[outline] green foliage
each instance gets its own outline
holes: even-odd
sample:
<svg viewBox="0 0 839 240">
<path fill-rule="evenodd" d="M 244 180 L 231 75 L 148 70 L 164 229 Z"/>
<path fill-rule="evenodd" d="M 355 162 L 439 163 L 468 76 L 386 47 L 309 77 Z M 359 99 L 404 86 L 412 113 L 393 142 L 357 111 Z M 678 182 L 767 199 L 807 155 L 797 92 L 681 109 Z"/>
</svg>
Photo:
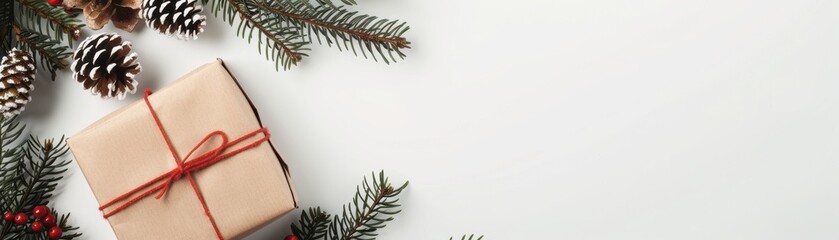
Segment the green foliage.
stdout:
<svg viewBox="0 0 839 240">
<path fill-rule="evenodd" d="M 53 193 L 71 161 L 64 158 L 69 149 L 63 137 L 57 140 L 53 139 L 40 139 L 31 136 L 27 139 L 21 139 L 25 127 L 14 119 L 0 118 L 0 212 L 20 212 L 29 213 L 36 205 L 47 205 Z M 32 232 L 27 224 L 19 225 L 4 220 L 0 224 L 0 239 L 49 239 L 45 232 Z M 61 214 L 53 210 L 54 215 L 58 218 L 57 224 L 63 231 L 62 239 L 74 239 L 82 234 L 74 232 L 79 229 L 68 224 L 69 214 Z"/>
<path fill-rule="evenodd" d="M 73 53 L 70 47 L 62 45 L 60 41 L 52 39 L 48 36 L 37 32 L 31 31 L 29 29 L 21 27 L 19 28 L 17 33 L 18 37 L 17 45 L 20 49 L 24 49 L 34 55 L 36 62 L 40 67 L 49 71 L 51 75 L 51 78 L 54 82 L 57 69 L 64 69 L 69 66 L 67 60 Z"/>
<path fill-rule="evenodd" d="M 15 15 L 21 27 L 46 35 L 57 41 L 63 41 L 65 36 L 70 40 L 67 44 L 70 46 L 73 40 L 77 39 L 79 35 L 79 28 L 83 25 L 80 20 L 76 18 L 78 12 L 70 13 L 65 12 L 63 8 L 59 7 L 54 7 L 50 5 L 44 0 L 14 0 L 18 2 L 18 8 Z"/>
<path fill-rule="evenodd" d="M 338 6 L 331 0 L 316 0 L 317 3 L 321 5 L 332 6 Z M 341 2 L 347 5 L 357 5 L 357 2 L 354 0 L 341 0 Z M 308 3 L 308 1 L 302 1 L 300 2 L 304 2 Z"/>
<path fill-rule="evenodd" d="M 78 39 L 80 32 L 80 27 L 84 26 L 77 17 L 78 13 L 67 13 L 60 7 L 52 7 L 44 0 L 15 0 L 16 8 L 11 7 L 13 0 L 4 0 L 0 8 L 8 7 L 9 11 L 4 11 L 0 16 L 0 31 L 10 38 L 0 46 L 4 51 L 8 51 L 12 46 L 12 34 L 17 42 L 16 46 L 31 53 L 34 57 L 38 66 L 49 71 L 52 79 L 55 80 L 56 70 L 64 69 L 68 66 L 67 59 L 72 53 L 72 41 Z M 7 22 L 4 17 L 9 17 Z"/>
<path fill-rule="evenodd" d="M 292 233 L 302 240 L 317 240 L 321 239 L 336 240 L 375 240 L 377 236 L 376 230 L 386 227 L 386 223 L 393 220 L 393 216 L 401 212 L 397 196 L 407 187 L 408 181 L 397 188 L 393 187 L 382 170 L 378 175 L 374 172 L 369 181 L 366 177 L 358 188 L 351 203 L 343 206 L 343 211 L 340 216 L 336 215 L 329 221 L 330 215 L 318 208 L 309 208 L 308 213 L 304 210 L 298 224 L 291 224 Z"/>
<path fill-rule="evenodd" d="M 315 37 L 320 45 L 325 42 L 329 47 L 334 45 L 340 50 L 351 50 L 356 55 L 360 54 L 366 58 L 370 56 L 376 61 L 382 59 L 386 64 L 406 56 L 400 49 L 409 48 L 410 43 L 403 36 L 409 29 L 405 22 L 385 19 L 348 10 L 341 6 L 335 7 L 328 5 L 323 5 L 313 8 L 308 2 L 296 0 L 276 0 L 256 3 L 253 11 L 262 11 L 272 13 L 289 24 L 300 29 L 300 35 L 305 36 L 308 42 L 312 42 Z"/>
<path fill-rule="evenodd" d="M 26 127 L 15 120 L 17 118 L 5 119 L 1 116 L 2 121 L 0 124 L 0 209 L 13 209 L 12 201 L 19 186 L 15 185 L 22 183 L 20 180 L 20 169 L 25 150 L 24 145 L 20 143 L 19 139 Z"/>
<path fill-rule="evenodd" d="M 79 229 L 79 227 L 72 226 L 68 224 L 70 213 L 65 214 L 61 214 L 52 209 L 51 212 L 55 214 L 58 218 L 57 224 L 61 229 L 63 233 L 61 239 L 68 239 L 66 240 L 74 239 L 79 237 L 83 234 L 75 231 Z M 39 239 L 45 239 L 44 237 Z"/>
<path fill-rule="evenodd" d="M 24 175 L 21 179 L 26 187 L 26 190 L 19 200 L 19 206 L 25 209 L 29 209 L 35 206 L 46 204 L 51 196 L 57 185 L 58 181 L 63 178 L 62 174 L 67 171 L 66 167 L 71 161 L 61 158 L 70 150 L 66 143 L 64 137 L 60 138 L 57 143 L 52 139 L 46 139 L 42 141 L 31 135 L 30 138 L 26 143 L 25 160 L 20 168 Z"/>
<path fill-rule="evenodd" d="M 259 53 L 265 55 L 266 59 L 274 62 L 278 71 L 281 64 L 284 69 L 288 69 L 302 60 L 310 49 L 306 47 L 316 37 L 321 44 L 325 42 L 329 46 L 335 46 L 342 50 L 352 50 L 357 56 L 359 52 L 366 58 L 369 56 L 376 60 L 382 59 L 386 64 L 406 57 L 401 49 L 408 48 L 410 43 L 402 36 L 409 28 L 404 22 L 381 19 L 377 17 L 346 10 L 341 6 L 336 6 L 332 0 L 318 0 L 314 3 L 307 0 L 204 0 L 214 14 L 228 22 L 232 26 L 237 24 L 237 35 L 251 42 L 256 40 Z M 344 4 L 355 5 L 355 0 L 341 0 Z"/>
<path fill-rule="evenodd" d="M 296 223 L 291 225 L 291 229 L 293 234 L 302 240 L 308 240 L 323 239 L 327 232 L 331 220 L 331 216 L 329 214 L 317 207 L 318 208 L 309 208 L 308 211 L 303 211 L 299 221 L 299 227 Z"/>
<path fill-rule="evenodd" d="M 13 1 L 3 0 L 5 1 L 0 1 L 0 53 L 4 54 L 12 48 L 12 39 L 13 41 L 12 27 L 14 19 L 13 16 Z"/>
<path fill-rule="evenodd" d="M 482 240 L 484 236 L 477 236 L 477 239 L 476 236 L 473 234 L 469 235 L 464 235 L 459 239 L 462 240 Z M 449 240 L 454 240 L 453 236 L 452 238 L 451 236 Z"/>
</svg>

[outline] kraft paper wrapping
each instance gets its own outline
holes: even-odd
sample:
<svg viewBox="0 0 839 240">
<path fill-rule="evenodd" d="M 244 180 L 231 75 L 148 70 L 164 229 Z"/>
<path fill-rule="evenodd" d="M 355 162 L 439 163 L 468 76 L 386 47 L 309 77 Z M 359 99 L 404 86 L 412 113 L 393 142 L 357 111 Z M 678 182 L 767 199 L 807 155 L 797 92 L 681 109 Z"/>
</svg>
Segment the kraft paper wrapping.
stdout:
<svg viewBox="0 0 839 240">
<path fill-rule="evenodd" d="M 143 100 L 139 100 L 101 119 L 68 140 L 75 158 L 100 205 L 176 167 L 175 163 Z M 269 141 L 192 174 L 225 240 L 241 238 L 297 207 L 287 168 Z M 218 61 L 199 67 L 169 86 L 152 94 L 149 99 L 181 159 L 210 132 L 220 130 L 226 132 L 231 140 L 262 127 L 257 112 L 241 88 L 219 59 Z M 205 214 L 198 199 L 186 178 L 182 178 L 173 184 L 164 197 L 158 200 L 151 196 L 143 199 L 108 219 L 118 239 L 217 239 L 211 224 Z M 219 145 L 221 139 L 215 138 L 206 144 L 193 155 L 199 155 Z"/>
</svg>

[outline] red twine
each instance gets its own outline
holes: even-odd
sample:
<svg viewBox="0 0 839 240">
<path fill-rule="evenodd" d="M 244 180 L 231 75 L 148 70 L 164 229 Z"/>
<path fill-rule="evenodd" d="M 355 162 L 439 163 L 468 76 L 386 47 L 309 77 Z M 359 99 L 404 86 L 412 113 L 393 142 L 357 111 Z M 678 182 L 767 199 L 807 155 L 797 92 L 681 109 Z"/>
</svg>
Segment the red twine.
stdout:
<svg viewBox="0 0 839 240">
<path fill-rule="evenodd" d="M 151 93 L 150 89 L 145 89 L 144 95 L 144 99 L 153 118 L 172 155 L 177 167 L 131 190 L 100 206 L 99 210 L 103 212 L 103 216 L 107 218 L 127 208 L 140 200 L 160 191 L 154 198 L 158 199 L 162 198 L 168 190 L 173 182 L 185 176 L 190 183 L 206 215 L 219 239 L 223 238 L 217 225 L 205 202 L 203 197 L 191 173 L 214 164 L 236 154 L 255 147 L 266 141 L 270 138 L 270 134 L 266 128 L 259 129 L 244 135 L 232 141 L 228 141 L 228 137 L 226 133 L 217 130 L 210 133 L 203 138 L 183 159 L 179 158 L 155 111 L 153 110 L 148 97 Z M 214 137 L 220 137 L 222 142 L 219 146 L 206 153 L 191 159 L 189 158 L 198 148 Z M 228 148 L 260 134 L 261 132 L 264 136 L 242 147 L 228 151 Z M 127 201 L 109 212 L 104 212 L 105 209 L 127 199 L 127 200 Z M 161 181 L 164 181 L 141 193 L 140 192 L 143 190 Z M 138 193 L 140 194 L 132 198 L 128 198 Z"/>
</svg>

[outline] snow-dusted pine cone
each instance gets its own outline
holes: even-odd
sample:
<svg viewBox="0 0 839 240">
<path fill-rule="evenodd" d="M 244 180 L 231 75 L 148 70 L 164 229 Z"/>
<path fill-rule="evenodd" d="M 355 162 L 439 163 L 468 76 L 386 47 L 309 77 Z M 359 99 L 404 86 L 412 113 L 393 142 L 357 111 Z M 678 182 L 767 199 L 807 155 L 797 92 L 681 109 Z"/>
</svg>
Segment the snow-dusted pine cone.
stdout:
<svg viewBox="0 0 839 240">
<path fill-rule="evenodd" d="M 141 7 L 142 11 L 142 15 L 147 25 L 161 33 L 168 35 L 174 35 L 181 39 L 197 39 L 197 35 L 203 31 L 203 28 L 206 24 L 206 17 L 201 14 L 202 8 L 199 1 L 195 0 L 144 0 Z"/>
<path fill-rule="evenodd" d="M 83 84 L 84 88 L 91 91 L 93 95 L 100 96 L 105 99 L 115 97 L 119 99 L 123 99 L 127 93 L 134 93 L 136 90 L 137 82 L 134 77 L 141 72 L 141 66 L 137 60 L 138 54 L 132 51 L 131 43 L 127 41 L 123 42 L 121 37 L 114 33 L 102 33 L 89 37 L 80 43 L 73 56 L 72 69 L 74 73 L 73 77 L 77 81 Z"/>
<path fill-rule="evenodd" d="M 5 117 L 11 117 L 17 115 L 25 109 L 25 105 L 32 99 L 30 93 L 34 88 L 33 84 L 36 71 L 34 61 L 29 53 L 17 49 L 13 49 L 0 60 L 0 109 Z"/>
</svg>

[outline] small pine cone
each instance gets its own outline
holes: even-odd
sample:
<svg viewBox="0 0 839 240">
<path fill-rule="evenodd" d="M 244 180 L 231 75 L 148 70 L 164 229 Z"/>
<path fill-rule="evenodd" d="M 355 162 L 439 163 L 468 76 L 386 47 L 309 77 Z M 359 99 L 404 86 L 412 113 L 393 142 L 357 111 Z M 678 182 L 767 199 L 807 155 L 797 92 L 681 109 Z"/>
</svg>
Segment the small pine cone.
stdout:
<svg viewBox="0 0 839 240">
<path fill-rule="evenodd" d="M 17 115 L 25 109 L 25 105 L 32 99 L 30 93 L 34 88 L 34 81 L 36 70 L 34 62 L 31 56 L 26 52 L 17 49 L 13 49 L 0 60 L 0 109 L 5 117 L 11 117 Z"/>
<path fill-rule="evenodd" d="M 132 51 L 131 43 L 127 41 L 123 42 L 121 37 L 114 33 L 103 33 L 89 37 L 80 43 L 73 56 L 72 69 L 74 73 L 73 78 L 82 84 L 86 90 L 90 90 L 93 95 L 100 96 L 105 99 L 115 97 L 119 99 L 124 99 L 126 93 L 134 93 L 136 90 L 137 82 L 134 77 L 141 72 L 141 65 L 137 62 L 138 54 Z"/>
<path fill-rule="evenodd" d="M 206 24 L 206 17 L 201 14 L 202 8 L 198 0 L 144 0 L 142 7 L 142 14 L 147 25 L 161 33 L 168 35 L 175 35 L 180 39 L 197 39 L 199 33 L 203 32 L 203 28 Z"/>
</svg>

